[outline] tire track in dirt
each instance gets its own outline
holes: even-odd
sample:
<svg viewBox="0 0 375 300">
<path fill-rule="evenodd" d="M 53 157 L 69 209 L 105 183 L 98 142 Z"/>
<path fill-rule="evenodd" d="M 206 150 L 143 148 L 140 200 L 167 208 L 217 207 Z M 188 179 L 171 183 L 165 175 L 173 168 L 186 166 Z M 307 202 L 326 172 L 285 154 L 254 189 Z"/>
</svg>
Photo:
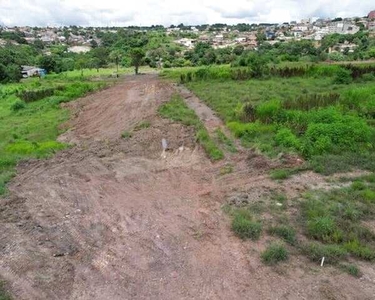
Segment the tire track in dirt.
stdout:
<svg viewBox="0 0 375 300">
<path fill-rule="evenodd" d="M 265 159 L 253 155 L 250 160 L 241 156 L 230 158 L 235 167 L 235 173 L 221 176 L 220 169 L 225 162 L 211 163 L 196 143 L 192 129 L 158 118 L 157 107 L 169 99 L 175 90 L 171 84 L 161 81 L 154 75 L 126 77 L 123 83 L 68 104 L 75 116 L 69 124 L 73 127 L 59 139 L 77 144 L 48 160 L 23 162 L 18 168 L 18 174 L 9 187 L 11 194 L 0 202 L 0 255 L 0 276 L 7 280 L 16 299 L 229 299 L 326 299 L 325 295 L 333 295 L 338 299 L 371 299 L 374 285 L 367 281 L 356 281 L 329 268 L 317 277 L 312 269 L 300 267 L 306 264 L 303 258 L 292 259 L 281 273 L 261 264 L 258 251 L 264 250 L 267 239 L 256 242 L 242 242 L 231 234 L 228 218 L 221 208 L 231 194 L 245 191 L 255 198 L 273 186 L 264 172 Z M 129 139 L 120 139 L 123 130 L 130 130 L 140 121 L 145 119 L 151 121 L 151 127 L 137 132 Z M 166 138 L 170 149 L 165 160 L 161 156 L 161 138 Z"/>
</svg>

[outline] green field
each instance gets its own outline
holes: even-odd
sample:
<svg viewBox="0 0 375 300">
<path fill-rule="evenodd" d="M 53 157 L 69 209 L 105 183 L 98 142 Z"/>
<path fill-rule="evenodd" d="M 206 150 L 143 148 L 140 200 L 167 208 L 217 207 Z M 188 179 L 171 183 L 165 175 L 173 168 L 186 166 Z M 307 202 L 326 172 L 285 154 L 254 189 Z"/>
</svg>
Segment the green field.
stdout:
<svg viewBox="0 0 375 300">
<path fill-rule="evenodd" d="M 164 76 L 178 81 L 182 81 L 199 97 L 218 113 L 236 137 L 241 139 L 244 146 L 254 147 L 271 156 L 275 156 L 282 152 L 297 153 L 308 161 L 313 169 L 326 174 L 358 168 L 374 171 L 375 167 L 374 159 L 375 141 L 375 77 L 371 74 L 366 74 L 356 80 L 349 78 L 347 73 L 340 66 L 319 65 L 308 71 L 305 75 L 286 77 L 269 75 L 248 80 L 235 80 L 230 77 L 236 74 L 228 67 L 212 67 L 193 71 L 177 70 L 165 72 Z"/>
</svg>

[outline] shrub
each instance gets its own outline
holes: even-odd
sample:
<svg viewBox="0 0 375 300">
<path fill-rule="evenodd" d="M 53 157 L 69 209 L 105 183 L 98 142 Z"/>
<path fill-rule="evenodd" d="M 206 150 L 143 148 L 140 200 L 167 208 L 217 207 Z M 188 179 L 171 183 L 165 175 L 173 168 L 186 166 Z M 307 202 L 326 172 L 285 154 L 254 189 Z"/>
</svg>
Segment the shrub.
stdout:
<svg viewBox="0 0 375 300">
<path fill-rule="evenodd" d="M 275 141 L 277 145 L 280 145 L 289 148 L 297 149 L 298 151 L 301 145 L 299 140 L 293 133 L 290 129 L 286 128 L 283 128 L 279 130 L 275 136 Z"/>
<path fill-rule="evenodd" d="M 286 249 L 283 245 L 279 244 L 272 244 L 261 254 L 261 258 L 264 263 L 268 265 L 273 265 L 278 263 L 282 261 L 286 261 L 288 259 L 289 255 L 288 251 Z"/>
<path fill-rule="evenodd" d="M 26 108 L 26 103 L 24 101 L 20 100 L 16 100 L 11 106 L 11 110 L 15 112 L 20 110 Z"/>
<path fill-rule="evenodd" d="M 279 226 L 271 227 L 268 231 L 271 235 L 275 235 L 281 238 L 286 242 L 291 245 L 295 245 L 296 241 L 296 231 L 291 227 L 283 225 L 281 225 Z"/>
<path fill-rule="evenodd" d="M 245 213 L 244 210 L 239 210 L 241 211 L 236 212 L 234 218 L 232 222 L 232 229 L 235 233 L 238 236 L 242 239 L 246 239 L 248 238 L 254 240 L 255 240 L 259 239 L 262 231 L 262 226 L 259 222 L 255 222 L 251 220 L 251 217 L 249 213 Z"/>
<path fill-rule="evenodd" d="M 340 68 L 337 72 L 335 77 L 333 81 L 334 84 L 348 84 L 352 82 L 352 73 L 351 71 L 346 69 Z"/>
<path fill-rule="evenodd" d="M 325 257 L 325 263 L 335 264 L 336 263 L 340 260 L 344 259 L 347 257 L 348 253 L 346 249 L 338 245 L 323 245 L 319 243 L 315 242 L 311 242 L 302 246 L 301 250 L 309 259 L 315 262 L 320 262 L 323 257 Z"/>
</svg>

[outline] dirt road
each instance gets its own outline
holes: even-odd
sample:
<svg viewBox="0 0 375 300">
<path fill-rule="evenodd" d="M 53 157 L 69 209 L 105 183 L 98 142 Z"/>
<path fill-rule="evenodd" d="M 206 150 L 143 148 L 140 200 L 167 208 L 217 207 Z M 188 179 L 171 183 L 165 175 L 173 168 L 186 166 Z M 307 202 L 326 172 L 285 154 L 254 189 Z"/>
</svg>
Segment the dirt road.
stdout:
<svg viewBox="0 0 375 300">
<path fill-rule="evenodd" d="M 10 184 L 10 196 L 0 200 L 0 275 L 7 283 L 15 299 L 27 300 L 40 299 L 108 299 L 112 300 L 135 299 L 375 299 L 375 271 L 367 268 L 365 279 L 356 280 L 329 267 L 322 271 L 297 255 L 280 268 L 265 267 L 260 261 L 259 252 L 265 248 L 267 238 L 255 242 L 238 240 L 231 232 L 229 218 L 221 209 L 231 194 L 247 192 L 252 200 L 276 186 L 265 176 L 268 161 L 255 155 L 245 162 L 239 158 L 246 154 L 241 153 L 231 158 L 236 171 L 223 177 L 219 170 L 227 161 L 212 164 L 196 144 L 192 129 L 161 119 L 157 114 L 158 106 L 169 99 L 176 89 L 171 84 L 160 81 L 155 75 L 128 77 L 120 84 L 69 104 L 74 116 L 70 123 L 71 129 L 59 139 L 77 144 L 48 160 L 25 162 L 18 167 L 18 175 Z M 152 124 L 149 128 L 138 131 L 129 139 L 121 139 L 121 133 L 126 130 L 130 131 L 141 120 L 147 120 Z M 170 148 L 165 159 L 161 157 L 161 138 L 167 139 Z M 215 115 L 209 112 L 211 120 Z"/>
</svg>

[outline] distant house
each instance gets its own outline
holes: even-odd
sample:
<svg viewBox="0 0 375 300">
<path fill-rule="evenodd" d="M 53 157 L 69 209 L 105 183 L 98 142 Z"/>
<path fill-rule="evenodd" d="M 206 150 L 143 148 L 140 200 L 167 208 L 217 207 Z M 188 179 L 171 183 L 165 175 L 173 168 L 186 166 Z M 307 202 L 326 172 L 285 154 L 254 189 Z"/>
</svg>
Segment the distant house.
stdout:
<svg viewBox="0 0 375 300">
<path fill-rule="evenodd" d="M 195 44 L 196 40 L 192 39 L 183 38 L 181 39 L 176 41 L 176 43 L 177 43 L 184 46 L 189 48 L 193 48 Z"/>
<path fill-rule="evenodd" d="M 368 18 L 371 19 L 375 19 L 375 10 L 371 11 L 368 15 Z"/>
<path fill-rule="evenodd" d="M 22 71 L 21 69 L 22 77 L 25 78 L 36 76 L 43 76 L 47 73 L 46 70 L 33 66 L 22 66 Z"/>
</svg>

